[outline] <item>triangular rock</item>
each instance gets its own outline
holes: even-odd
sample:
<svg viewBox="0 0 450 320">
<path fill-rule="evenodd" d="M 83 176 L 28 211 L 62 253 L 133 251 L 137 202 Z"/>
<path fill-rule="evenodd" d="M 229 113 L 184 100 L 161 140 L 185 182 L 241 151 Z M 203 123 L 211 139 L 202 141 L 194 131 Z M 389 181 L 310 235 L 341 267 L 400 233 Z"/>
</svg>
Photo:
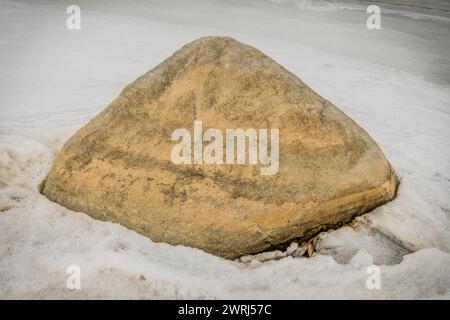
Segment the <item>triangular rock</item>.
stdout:
<svg viewBox="0 0 450 320">
<path fill-rule="evenodd" d="M 116 222 L 147 236 L 154 241 L 191 246 L 228 258 L 259 252 L 295 239 L 307 239 L 323 230 L 340 225 L 393 199 L 396 193 L 399 180 L 380 149 L 367 133 L 335 106 L 315 93 L 298 78 L 258 50 L 227 37 L 204 37 L 189 43 L 159 65 L 126 87 L 112 104 L 82 128 L 64 145 L 42 187 L 42 193 L 52 200 L 71 209 L 84 212 L 95 218 Z M 194 121 L 202 121 L 203 131 L 213 127 L 222 133 L 225 141 L 226 129 L 267 129 L 269 138 L 271 129 L 279 129 L 279 166 L 272 176 L 262 174 L 263 163 L 250 164 L 248 150 L 245 164 L 175 164 L 171 154 L 178 142 L 171 139 L 175 129 L 186 128 L 193 135 Z M 226 156 L 226 146 L 223 142 L 224 163 Z M 203 141 L 203 149 L 209 142 Z"/>
</svg>

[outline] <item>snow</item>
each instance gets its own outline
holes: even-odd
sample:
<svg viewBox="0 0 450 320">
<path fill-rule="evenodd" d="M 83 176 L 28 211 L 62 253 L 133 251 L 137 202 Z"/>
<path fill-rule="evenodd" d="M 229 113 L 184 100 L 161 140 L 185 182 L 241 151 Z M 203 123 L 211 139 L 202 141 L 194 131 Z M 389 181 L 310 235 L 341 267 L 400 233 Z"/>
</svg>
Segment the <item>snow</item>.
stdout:
<svg viewBox="0 0 450 320">
<path fill-rule="evenodd" d="M 0 298 L 286 298 L 323 298 L 382 299 L 450 298 L 450 49 L 448 4 L 439 0 L 428 0 L 427 9 L 420 8 L 419 1 L 400 0 L 395 7 L 382 4 L 382 30 L 369 31 L 365 24 L 367 15 L 360 1 L 318 1 L 304 8 L 308 1 L 132 1 L 76 1 L 82 12 L 82 30 L 68 30 L 65 25 L 67 1 L 56 2 L 6 1 L 0 1 L 0 211 Z M 192 248 L 156 243 L 119 225 L 95 220 L 82 213 L 73 212 L 50 201 L 38 193 L 38 189 L 59 149 L 73 133 L 112 101 L 124 86 L 160 62 L 185 43 L 204 35 L 228 35 L 259 48 L 301 78 L 317 92 L 338 106 L 364 128 L 379 144 L 401 178 L 399 194 L 395 200 L 357 219 L 348 226 L 322 234 L 317 238 L 317 254 L 311 258 L 277 252 L 246 258 L 242 262 L 225 260 Z M 81 290 L 66 289 L 67 269 L 71 264 L 81 267 Z M 367 267 L 372 264 L 380 266 L 381 290 L 369 290 L 367 286 Z M 293 244 L 289 251 L 302 250 Z"/>
</svg>

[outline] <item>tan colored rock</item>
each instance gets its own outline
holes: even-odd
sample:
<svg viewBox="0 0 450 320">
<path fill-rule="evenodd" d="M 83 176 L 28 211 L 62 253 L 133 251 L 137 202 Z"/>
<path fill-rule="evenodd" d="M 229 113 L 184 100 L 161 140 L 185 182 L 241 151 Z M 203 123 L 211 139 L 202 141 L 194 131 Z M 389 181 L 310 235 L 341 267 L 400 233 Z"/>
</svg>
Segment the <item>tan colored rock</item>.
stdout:
<svg viewBox="0 0 450 320">
<path fill-rule="evenodd" d="M 42 186 L 42 193 L 52 200 L 73 210 L 84 212 L 95 218 L 119 223 L 156 241 L 195 247 L 226 258 L 232 258 L 263 251 L 294 239 L 305 240 L 323 230 L 340 225 L 395 198 L 398 182 L 395 173 L 380 149 L 367 133 L 335 106 L 315 93 L 298 78 L 258 50 L 227 37 L 204 37 L 189 43 L 159 65 L 126 87 L 108 107 L 77 132 L 64 146 Z M 171 140 L 171 134 L 177 127 L 192 130 L 195 119 L 203 121 L 203 130 L 216 127 L 224 132 L 228 128 L 279 128 L 280 163 L 277 175 L 260 175 L 260 165 L 205 165 L 176 165 L 171 160 L 171 150 L 177 142 Z"/>
</svg>

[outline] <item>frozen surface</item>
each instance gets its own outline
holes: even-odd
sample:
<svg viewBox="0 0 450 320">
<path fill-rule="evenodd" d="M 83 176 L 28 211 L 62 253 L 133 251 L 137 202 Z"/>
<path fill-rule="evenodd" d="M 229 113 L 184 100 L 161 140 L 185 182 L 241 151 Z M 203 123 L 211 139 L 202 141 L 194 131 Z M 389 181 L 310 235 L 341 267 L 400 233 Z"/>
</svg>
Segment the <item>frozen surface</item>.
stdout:
<svg viewBox="0 0 450 320">
<path fill-rule="evenodd" d="M 366 28 L 366 2 L 252 1 L 136 1 L 76 1 L 82 11 L 82 30 L 68 30 L 65 25 L 67 2 L 2 1 L 0 8 L 0 298 L 331 298 L 450 298 L 450 23 L 448 1 L 402 1 L 382 6 L 382 30 L 370 31 Z M 402 183 L 396 200 L 357 219 L 351 225 L 320 235 L 317 255 L 310 259 L 288 257 L 262 262 L 239 263 L 222 259 L 191 248 L 156 243 L 118 225 L 94 220 L 82 213 L 73 212 L 49 201 L 37 191 L 60 147 L 80 127 L 111 102 L 125 85 L 160 62 L 185 43 L 204 35 L 228 35 L 261 49 L 299 77 L 320 94 L 338 106 L 361 125 L 380 145 L 400 176 Z M 82 273 L 81 290 L 70 291 L 66 287 L 66 267 L 79 264 Z M 380 265 L 381 290 L 369 290 L 366 285 L 367 265 Z"/>
</svg>

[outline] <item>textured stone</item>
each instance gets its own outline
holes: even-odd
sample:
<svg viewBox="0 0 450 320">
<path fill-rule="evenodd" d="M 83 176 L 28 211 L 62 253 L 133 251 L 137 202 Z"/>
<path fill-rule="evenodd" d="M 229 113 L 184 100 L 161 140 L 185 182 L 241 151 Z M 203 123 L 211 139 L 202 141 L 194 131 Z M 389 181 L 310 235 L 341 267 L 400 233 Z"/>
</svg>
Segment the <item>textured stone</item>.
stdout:
<svg viewBox="0 0 450 320">
<path fill-rule="evenodd" d="M 294 239 L 302 241 L 328 228 L 338 226 L 393 199 L 396 194 L 398 179 L 379 147 L 365 131 L 335 106 L 315 93 L 298 78 L 258 50 L 227 37 L 204 37 L 189 43 L 159 65 L 126 87 L 108 107 L 77 132 L 63 147 L 41 188 L 41 192 L 50 199 L 68 208 L 86 213 L 95 218 L 119 223 L 156 241 L 195 247 L 226 258 L 234 258 L 279 246 Z M 228 128 L 278 128 L 280 135 L 280 171 L 274 176 L 261 176 L 259 165 L 176 165 L 171 160 L 171 150 L 177 142 L 171 141 L 171 133 L 178 128 L 192 129 L 195 120 L 202 120 L 204 128 L 218 128 L 224 132 Z"/>
</svg>

